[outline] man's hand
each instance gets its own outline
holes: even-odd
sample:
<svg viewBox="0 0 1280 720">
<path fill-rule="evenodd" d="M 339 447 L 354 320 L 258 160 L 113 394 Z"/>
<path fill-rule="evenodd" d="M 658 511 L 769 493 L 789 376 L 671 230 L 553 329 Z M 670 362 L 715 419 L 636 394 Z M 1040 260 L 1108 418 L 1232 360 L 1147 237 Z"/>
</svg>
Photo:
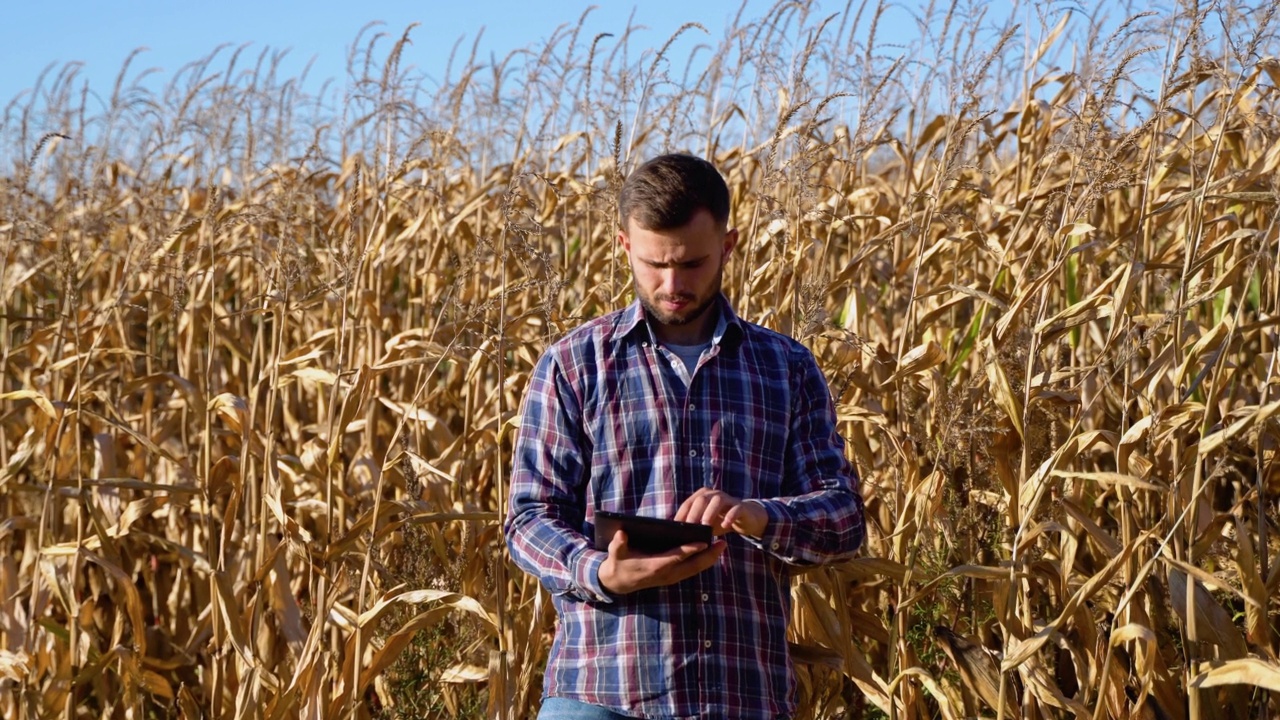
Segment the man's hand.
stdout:
<svg viewBox="0 0 1280 720">
<path fill-rule="evenodd" d="M 708 488 L 701 488 L 683 502 L 675 516 L 674 520 L 711 525 L 716 536 L 732 531 L 740 534 L 758 538 L 762 536 L 768 524 L 768 513 L 760 504 L 740 500 L 722 491 Z"/>
<path fill-rule="evenodd" d="M 687 544 L 659 554 L 649 555 L 634 552 L 629 548 L 625 531 L 618 529 L 609 544 L 608 556 L 599 568 L 599 580 L 604 589 L 612 594 L 626 594 L 645 588 L 671 585 L 706 570 L 717 562 L 727 546 L 725 542 L 715 542 L 709 546 L 703 543 Z"/>
</svg>

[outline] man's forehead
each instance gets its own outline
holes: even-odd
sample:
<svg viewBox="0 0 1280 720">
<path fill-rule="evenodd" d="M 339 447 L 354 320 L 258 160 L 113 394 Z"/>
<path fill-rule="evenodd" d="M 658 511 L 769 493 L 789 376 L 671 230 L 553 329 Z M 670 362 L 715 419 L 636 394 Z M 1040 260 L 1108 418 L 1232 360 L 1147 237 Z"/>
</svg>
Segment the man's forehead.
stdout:
<svg viewBox="0 0 1280 720">
<path fill-rule="evenodd" d="M 646 261 L 662 261 L 675 260 L 686 261 L 711 256 L 711 250 L 705 243 L 658 236 L 650 236 L 640 239 L 632 238 L 632 252 L 639 258 Z"/>
<path fill-rule="evenodd" d="M 728 230 L 727 225 L 717 222 L 709 210 L 705 208 L 698 208 L 683 225 L 667 227 L 653 227 L 646 224 L 634 214 L 624 219 L 621 230 L 629 234 L 641 231 L 666 234 L 704 226 L 714 227 L 721 231 Z"/>
</svg>

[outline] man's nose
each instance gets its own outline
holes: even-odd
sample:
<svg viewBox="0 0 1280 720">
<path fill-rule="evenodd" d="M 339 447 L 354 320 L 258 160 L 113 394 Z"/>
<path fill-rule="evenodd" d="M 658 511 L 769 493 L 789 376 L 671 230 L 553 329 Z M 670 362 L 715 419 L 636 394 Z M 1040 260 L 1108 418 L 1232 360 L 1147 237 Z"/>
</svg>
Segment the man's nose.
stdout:
<svg viewBox="0 0 1280 720">
<path fill-rule="evenodd" d="M 679 270 L 674 268 L 669 268 L 662 271 L 660 289 L 664 295 L 673 295 L 680 294 L 684 284 Z"/>
</svg>

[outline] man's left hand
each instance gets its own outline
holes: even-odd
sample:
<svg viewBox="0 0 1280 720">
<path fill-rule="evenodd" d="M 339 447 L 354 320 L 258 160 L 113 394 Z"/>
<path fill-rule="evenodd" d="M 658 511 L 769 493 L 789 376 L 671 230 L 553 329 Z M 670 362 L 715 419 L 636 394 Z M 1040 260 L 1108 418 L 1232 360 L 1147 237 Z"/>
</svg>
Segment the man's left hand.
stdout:
<svg viewBox="0 0 1280 720">
<path fill-rule="evenodd" d="M 768 524 L 768 515 L 764 507 L 757 503 L 740 500 L 722 491 L 708 488 L 701 488 L 684 501 L 673 518 L 678 521 L 706 524 L 712 526 L 715 535 L 722 535 L 730 531 L 758 538 L 762 536 Z"/>
</svg>

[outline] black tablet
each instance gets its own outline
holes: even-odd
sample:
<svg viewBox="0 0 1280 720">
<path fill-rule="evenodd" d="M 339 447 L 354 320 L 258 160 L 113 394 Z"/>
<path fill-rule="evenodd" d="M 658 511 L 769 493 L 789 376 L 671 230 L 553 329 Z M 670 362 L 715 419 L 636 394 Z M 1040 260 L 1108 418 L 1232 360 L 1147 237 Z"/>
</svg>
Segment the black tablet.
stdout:
<svg viewBox="0 0 1280 720">
<path fill-rule="evenodd" d="M 685 544 L 694 543 L 712 544 L 713 538 L 712 527 L 708 525 L 602 511 L 596 511 L 595 516 L 595 548 L 606 552 L 618 526 L 626 532 L 630 548 L 644 554 L 660 553 Z"/>
</svg>

